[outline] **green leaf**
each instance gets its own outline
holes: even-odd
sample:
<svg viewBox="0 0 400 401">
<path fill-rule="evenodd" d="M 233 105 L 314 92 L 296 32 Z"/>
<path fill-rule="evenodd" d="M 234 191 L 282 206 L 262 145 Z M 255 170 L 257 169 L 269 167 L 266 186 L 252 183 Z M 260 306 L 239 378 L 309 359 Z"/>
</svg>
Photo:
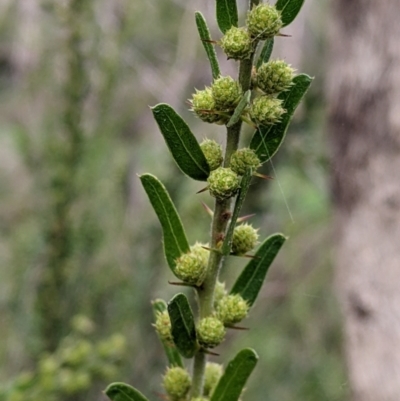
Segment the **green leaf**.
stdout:
<svg viewBox="0 0 400 401">
<path fill-rule="evenodd" d="M 216 0 L 216 12 L 217 22 L 220 29 L 224 34 L 233 26 L 238 27 L 238 13 L 236 0 Z"/>
<path fill-rule="evenodd" d="M 172 329 L 171 329 L 173 340 L 180 354 L 186 358 L 192 358 L 198 349 L 196 338 L 196 334 L 195 323 L 192 310 L 185 295 L 180 293 L 173 297 L 171 301 L 168 304 L 168 311 L 170 316 Z"/>
<path fill-rule="evenodd" d="M 148 401 L 148 399 L 140 392 L 131 386 L 124 383 L 117 382 L 109 385 L 105 391 L 105 394 L 113 401 Z"/>
<path fill-rule="evenodd" d="M 283 101 L 282 105 L 286 112 L 279 123 L 269 126 L 260 126 L 256 131 L 252 138 L 250 145 L 250 148 L 254 150 L 262 163 L 268 161 L 276 153 L 283 142 L 286 134 L 287 129 L 292 118 L 295 110 L 309 88 L 313 79 L 304 73 L 293 78 L 293 84 L 289 90 L 282 93 L 277 97 Z"/>
<path fill-rule="evenodd" d="M 274 42 L 274 38 L 270 38 L 265 41 L 263 48 L 257 61 L 257 66 L 256 64 L 257 70 L 264 63 L 268 62 L 271 56 L 273 50 Z"/>
<path fill-rule="evenodd" d="M 196 24 L 198 29 L 199 35 L 207 55 L 211 66 L 212 73 L 213 79 L 217 79 L 220 75 L 220 69 L 215 49 L 214 44 L 210 43 L 211 39 L 210 33 L 204 16 L 200 12 L 196 12 L 195 15 Z"/>
<path fill-rule="evenodd" d="M 304 2 L 304 0 L 278 0 L 275 5 L 276 9 L 280 11 L 281 11 L 281 17 L 283 24 L 283 26 L 286 26 L 290 24 L 296 17 L 300 10 Z"/>
<path fill-rule="evenodd" d="M 166 189 L 160 181 L 154 176 L 150 174 L 145 174 L 140 177 L 141 182 L 158 217 L 163 230 L 163 238 L 164 252 L 169 266 L 173 272 L 175 271 L 176 261 L 181 255 L 190 251 L 190 249 L 182 223 L 174 205 Z"/>
<path fill-rule="evenodd" d="M 238 401 L 246 382 L 258 361 L 258 357 L 254 350 L 250 349 L 244 349 L 237 354 L 234 359 L 229 362 L 211 397 L 210 401 Z"/>
<path fill-rule="evenodd" d="M 172 107 L 166 104 L 158 104 L 152 108 L 152 112 L 169 149 L 176 163 L 183 173 L 196 180 L 204 181 L 207 180 L 210 171 L 205 157 L 195 137 L 186 123 L 174 110 Z"/>
<path fill-rule="evenodd" d="M 251 90 L 247 90 L 244 94 L 234 112 L 227 125 L 228 128 L 235 124 L 240 118 L 245 108 L 246 108 L 250 101 L 251 95 Z"/>
<path fill-rule="evenodd" d="M 180 355 L 175 347 L 167 342 L 160 339 L 161 342 L 163 346 L 170 366 L 175 366 L 184 367 Z M 152 306 L 153 306 L 154 316 L 157 317 L 157 313 L 159 312 L 163 312 L 167 310 L 167 305 L 165 301 L 160 299 L 156 299 L 158 300 L 153 301 Z"/>
<path fill-rule="evenodd" d="M 265 240 L 256 253 L 254 258 L 247 265 L 235 283 L 231 291 L 231 294 L 239 294 L 248 302 L 250 306 L 253 305 L 262 286 L 269 268 L 286 239 L 282 234 L 274 234 Z"/>
</svg>

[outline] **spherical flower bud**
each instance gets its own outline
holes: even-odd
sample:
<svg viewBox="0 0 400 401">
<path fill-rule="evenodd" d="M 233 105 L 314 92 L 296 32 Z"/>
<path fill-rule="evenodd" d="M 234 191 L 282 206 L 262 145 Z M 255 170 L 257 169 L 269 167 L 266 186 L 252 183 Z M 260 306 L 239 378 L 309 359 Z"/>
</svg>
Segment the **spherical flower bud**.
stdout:
<svg viewBox="0 0 400 401">
<path fill-rule="evenodd" d="M 159 336 L 161 340 L 169 343 L 173 343 L 173 340 L 171 332 L 171 324 L 170 317 L 167 310 L 161 312 L 157 312 L 155 324 L 154 325 L 155 329 Z"/>
<path fill-rule="evenodd" d="M 197 335 L 199 344 L 206 348 L 213 348 L 220 344 L 224 339 L 226 331 L 224 326 L 222 322 L 218 318 L 214 317 L 207 317 L 200 320 L 197 327 Z"/>
<path fill-rule="evenodd" d="M 212 393 L 221 377 L 223 372 L 222 365 L 216 363 L 208 362 L 207 362 L 205 371 L 204 386 L 203 391 L 205 396 L 211 396 Z"/>
<path fill-rule="evenodd" d="M 238 294 L 225 296 L 219 303 L 217 307 L 217 316 L 226 326 L 230 326 L 243 320 L 247 315 L 249 308 L 248 303 Z"/>
<path fill-rule="evenodd" d="M 190 252 L 186 253 L 179 257 L 176 261 L 175 275 L 180 279 L 186 283 L 198 286 L 201 285 L 205 277 L 207 270 L 209 251 L 203 248 L 203 244 L 197 243 L 191 247 Z"/>
<path fill-rule="evenodd" d="M 252 41 L 250 36 L 248 32 L 245 28 L 239 28 L 232 26 L 225 34 L 221 40 L 220 45 L 223 50 L 229 59 L 233 59 L 238 60 L 245 59 L 249 58 L 252 52 L 253 48 Z"/>
<path fill-rule="evenodd" d="M 203 121 L 209 123 L 218 123 L 221 117 L 215 113 L 216 109 L 215 102 L 211 92 L 211 88 L 207 88 L 204 90 L 198 91 L 197 89 L 196 92 L 193 96 L 191 101 L 192 107 L 192 111 Z"/>
<path fill-rule="evenodd" d="M 227 293 L 225 286 L 225 283 L 223 283 L 217 280 L 214 292 L 214 306 L 216 307 L 219 302 Z"/>
<path fill-rule="evenodd" d="M 258 157 L 252 149 L 248 148 L 243 148 L 238 150 L 232 155 L 230 163 L 230 167 L 233 171 L 239 175 L 244 175 L 248 168 L 249 169 L 256 170 L 261 165 Z"/>
<path fill-rule="evenodd" d="M 257 234 L 258 229 L 254 229 L 251 225 L 245 223 L 235 227 L 232 239 L 232 253 L 236 255 L 241 255 L 245 254 L 253 249 L 257 244 L 258 236 L 258 232 Z"/>
<path fill-rule="evenodd" d="M 263 63 L 260 67 L 257 72 L 257 86 L 263 91 L 267 94 L 272 94 L 279 93 L 288 89 L 292 85 L 292 81 L 294 74 L 294 69 L 288 64 L 282 60 L 274 60 L 267 63 Z"/>
<path fill-rule="evenodd" d="M 226 111 L 234 110 L 239 102 L 243 92 L 239 83 L 229 76 L 224 77 L 220 77 L 214 81 L 211 87 L 211 92 L 217 109 Z"/>
<path fill-rule="evenodd" d="M 273 97 L 267 96 L 262 96 L 255 99 L 250 107 L 249 112 L 251 119 L 258 124 L 265 125 L 272 125 L 280 121 L 281 116 L 286 112 L 282 106 L 282 101 Z"/>
<path fill-rule="evenodd" d="M 278 34 L 283 25 L 280 13 L 275 7 L 268 4 L 260 4 L 252 8 L 252 10 L 248 13 L 246 22 L 248 30 L 251 36 L 260 40 L 265 40 L 269 38 L 273 37 Z"/>
<path fill-rule="evenodd" d="M 189 373 L 184 369 L 180 367 L 174 367 L 166 369 L 168 370 L 163 377 L 163 385 L 168 395 L 173 401 L 177 401 L 185 398 L 189 391 L 191 386 L 191 379 Z"/>
<path fill-rule="evenodd" d="M 219 168 L 211 172 L 208 178 L 209 190 L 210 194 L 214 197 L 221 200 L 230 198 L 230 197 L 234 196 L 239 188 L 240 181 L 238 175 L 229 168 L 218 167 Z"/>
<path fill-rule="evenodd" d="M 218 168 L 221 164 L 223 160 L 222 147 L 216 141 L 208 139 L 205 139 L 200 145 L 201 148 L 205 157 L 210 168 L 210 172 Z"/>
</svg>

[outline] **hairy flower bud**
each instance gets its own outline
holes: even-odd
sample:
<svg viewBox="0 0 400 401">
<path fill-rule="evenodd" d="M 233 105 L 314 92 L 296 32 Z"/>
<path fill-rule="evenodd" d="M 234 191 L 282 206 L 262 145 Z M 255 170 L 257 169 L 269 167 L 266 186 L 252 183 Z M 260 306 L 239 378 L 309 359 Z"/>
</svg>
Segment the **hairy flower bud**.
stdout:
<svg viewBox="0 0 400 401">
<path fill-rule="evenodd" d="M 226 331 L 224 326 L 222 322 L 218 318 L 214 317 L 207 317 L 200 320 L 197 327 L 197 335 L 199 344 L 206 348 L 213 348 L 220 344 L 224 339 Z"/>
<path fill-rule="evenodd" d="M 219 303 L 217 307 L 217 316 L 226 326 L 230 326 L 243 320 L 247 315 L 249 308 L 248 303 L 238 294 L 234 294 L 225 296 Z"/>
<path fill-rule="evenodd" d="M 175 275 L 180 279 L 186 283 L 199 286 L 201 285 L 205 277 L 207 270 L 208 259 L 209 255 L 209 251 L 203 248 L 203 244 L 197 243 L 191 247 L 190 252 L 182 255 L 176 260 L 176 264 Z"/>
<path fill-rule="evenodd" d="M 267 94 L 274 94 L 279 93 L 286 90 L 290 88 L 294 74 L 294 69 L 288 64 L 282 60 L 272 60 L 267 63 L 263 63 L 257 71 L 257 86 L 263 91 Z"/>
<path fill-rule="evenodd" d="M 216 307 L 218 303 L 227 293 L 225 286 L 225 283 L 223 283 L 217 280 L 214 292 L 214 306 Z"/>
<path fill-rule="evenodd" d="M 216 363 L 208 362 L 207 362 L 205 370 L 204 385 L 203 391 L 205 396 L 211 396 L 212 393 L 221 377 L 223 372 L 222 365 Z"/>
<path fill-rule="evenodd" d="M 238 189 L 240 184 L 238 175 L 229 168 L 218 167 L 219 168 L 211 172 L 208 178 L 209 190 L 210 194 L 214 197 L 221 200 L 230 198 L 235 195 Z"/>
<path fill-rule="evenodd" d="M 239 83 L 229 76 L 220 77 L 214 81 L 211 87 L 211 91 L 217 110 L 229 111 L 234 110 L 239 102 L 243 92 Z"/>
<path fill-rule="evenodd" d="M 244 175 L 248 168 L 255 170 L 261 165 L 258 157 L 252 149 L 248 148 L 243 148 L 236 151 L 232 156 L 230 162 L 230 167 L 233 171 L 239 175 Z"/>
<path fill-rule="evenodd" d="M 191 385 L 191 379 L 189 373 L 184 369 L 180 367 L 174 367 L 168 368 L 163 378 L 163 385 L 169 397 L 174 401 L 178 401 L 184 398 L 188 393 L 190 389 Z"/>
<path fill-rule="evenodd" d="M 154 325 L 155 329 L 159 336 L 162 341 L 165 341 L 169 343 L 173 343 L 173 340 L 171 332 L 171 324 L 170 317 L 167 310 L 164 311 L 160 312 L 162 311 L 157 312 L 156 316 L 156 320 Z"/>
<path fill-rule="evenodd" d="M 273 97 L 267 96 L 262 96 L 255 99 L 250 107 L 249 112 L 251 119 L 258 124 L 265 125 L 272 125 L 280 121 L 281 116 L 286 112 L 282 106 L 282 101 Z"/>
<path fill-rule="evenodd" d="M 196 93 L 193 94 L 191 102 L 192 106 L 192 111 L 203 121 L 209 123 L 218 123 L 221 118 L 216 112 L 216 107 L 214 99 L 211 92 L 211 88 L 206 88 L 200 91 L 196 90 Z"/>
<path fill-rule="evenodd" d="M 257 234 L 258 229 L 254 229 L 251 225 L 245 223 L 235 227 L 232 239 L 232 253 L 236 255 L 241 255 L 245 254 L 253 249 L 257 244 L 258 236 L 258 232 Z"/>
<path fill-rule="evenodd" d="M 220 45 L 223 50 L 229 59 L 241 60 L 249 58 L 252 52 L 253 48 L 252 41 L 250 36 L 248 32 L 245 28 L 239 28 L 232 26 L 225 34 L 220 41 Z"/>
<path fill-rule="evenodd" d="M 218 144 L 215 140 L 205 139 L 200 145 L 201 148 L 205 157 L 210 168 L 210 172 L 218 168 L 221 164 L 223 160 L 222 148 L 220 144 Z"/>
<path fill-rule="evenodd" d="M 248 13 L 246 22 L 248 30 L 251 36 L 260 40 L 265 40 L 269 38 L 273 37 L 278 34 L 283 25 L 280 13 L 275 7 L 268 4 L 260 4 L 252 8 L 252 10 Z"/>
</svg>

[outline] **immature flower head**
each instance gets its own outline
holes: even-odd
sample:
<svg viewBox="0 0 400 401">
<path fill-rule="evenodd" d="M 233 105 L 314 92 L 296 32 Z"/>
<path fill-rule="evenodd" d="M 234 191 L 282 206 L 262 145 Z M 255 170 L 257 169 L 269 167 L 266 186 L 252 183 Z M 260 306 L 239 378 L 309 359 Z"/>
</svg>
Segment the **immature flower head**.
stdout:
<svg viewBox="0 0 400 401">
<path fill-rule="evenodd" d="M 203 391 L 205 396 L 210 396 L 212 393 L 222 375 L 223 372 L 222 365 L 216 363 L 208 362 L 207 361 L 205 372 L 204 382 L 204 386 Z"/>
<path fill-rule="evenodd" d="M 220 77 L 214 81 L 211 87 L 211 91 L 217 110 L 234 110 L 239 102 L 242 95 L 242 90 L 240 84 L 231 77 L 229 75 L 224 77 Z"/>
<path fill-rule="evenodd" d="M 247 315 L 249 308 L 248 303 L 238 294 L 234 294 L 225 296 L 219 303 L 217 307 L 217 315 L 220 320 L 225 324 L 223 325 L 229 326 L 239 322 L 244 319 Z"/>
<path fill-rule="evenodd" d="M 173 340 L 171 332 L 171 324 L 170 317 L 167 310 L 161 312 L 157 312 L 156 316 L 156 320 L 154 325 L 155 329 L 159 336 L 162 341 L 165 341 L 172 344 Z"/>
<path fill-rule="evenodd" d="M 230 198 L 235 195 L 239 187 L 240 182 L 238 175 L 229 168 L 220 167 L 215 170 L 211 172 L 208 178 L 209 190 L 210 194 L 214 197 L 221 200 Z"/>
<path fill-rule="evenodd" d="M 209 401 L 209 399 L 204 397 L 198 397 L 194 398 L 191 398 L 191 401 Z"/>
<path fill-rule="evenodd" d="M 222 148 L 220 144 L 213 140 L 207 139 L 205 139 L 200 145 L 201 148 L 209 166 L 211 171 L 212 171 L 218 168 L 221 164 L 223 160 Z"/>
<path fill-rule="evenodd" d="M 216 123 L 220 121 L 220 116 L 215 113 L 216 109 L 215 102 L 211 92 L 211 88 L 207 88 L 200 91 L 196 90 L 196 93 L 193 94 L 191 102 L 193 112 L 203 121 L 209 123 Z"/>
<path fill-rule="evenodd" d="M 227 56 L 230 59 L 240 60 L 249 58 L 253 49 L 252 42 L 251 38 L 248 31 L 244 28 L 239 28 L 232 26 L 225 34 L 221 40 L 220 45 Z"/>
<path fill-rule="evenodd" d="M 185 282 L 189 284 L 196 285 L 201 285 L 205 277 L 206 271 L 207 273 L 207 268 L 209 253 L 206 249 L 204 249 L 202 244 L 197 243 L 191 247 L 190 252 L 187 253 L 180 256 L 176 261 L 175 275 L 180 279 Z"/>
<path fill-rule="evenodd" d="M 250 224 L 245 223 L 235 227 L 232 240 L 232 253 L 236 255 L 243 255 L 252 250 L 257 244 L 258 236 L 257 229 L 254 229 Z"/>
<path fill-rule="evenodd" d="M 225 283 L 223 283 L 217 280 L 214 292 L 214 306 L 216 307 L 219 302 L 227 293 L 225 286 Z"/>
<path fill-rule="evenodd" d="M 174 367 L 168 368 L 163 378 L 163 385 L 170 399 L 174 401 L 178 401 L 186 397 L 190 389 L 191 385 L 191 379 L 189 373 L 184 369 L 180 367 Z"/>
<path fill-rule="evenodd" d="M 251 119 L 258 124 L 265 125 L 272 125 L 280 121 L 281 116 L 286 112 L 282 106 L 282 101 L 273 97 L 267 96 L 262 96 L 255 99 L 250 107 L 249 112 Z"/>
<path fill-rule="evenodd" d="M 222 322 L 218 318 L 214 317 L 207 317 L 200 320 L 197 327 L 197 335 L 199 344 L 206 348 L 213 348 L 220 344 L 224 339 L 226 331 L 224 326 Z"/>
<path fill-rule="evenodd" d="M 233 171 L 239 175 L 244 175 L 247 169 L 251 168 L 252 170 L 256 170 L 261 164 L 259 158 L 253 150 L 249 148 L 243 148 L 238 150 L 232 155 L 230 163 L 230 167 Z"/>
<path fill-rule="evenodd" d="M 246 22 L 248 30 L 251 36 L 260 40 L 264 40 L 273 37 L 278 34 L 283 25 L 280 13 L 275 7 L 268 4 L 260 4 L 252 8 L 252 10 L 248 13 Z"/>
<path fill-rule="evenodd" d="M 257 86 L 263 91 L 267 94 L 272 94 L 279 93 L 288 89 L 292 85 L 292 81 L 294 74 L 294 69 L 288 64 L 282 60 L 272 60 L 267 63 L 263 63 L 260 67 L 257 72 Z"/>
</svg>

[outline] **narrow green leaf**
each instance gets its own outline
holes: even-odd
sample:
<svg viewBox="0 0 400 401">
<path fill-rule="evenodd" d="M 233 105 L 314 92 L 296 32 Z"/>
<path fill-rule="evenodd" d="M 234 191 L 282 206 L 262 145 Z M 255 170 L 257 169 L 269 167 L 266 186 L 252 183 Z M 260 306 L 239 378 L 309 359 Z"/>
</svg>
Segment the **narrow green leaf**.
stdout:
<svg viewBox="0 0 400 401">
<path fill-rule="evenodd" d="M 273 50 L 274 42 L 274 38 L 270 38 L 265 41 L 265 42 L 262 50 L 258 58 L 256 67 L 259 68 L 263 63 L 267 63 L 269 60 L 271 56 Z"/>
<path fill-rule="evenodd" d="M 170 366 L 176 366 L 183 367 L 183 363 L 181 358 L 180 355 L 175 347 L 167 342 L 160 339 L 160 340 L 162 344 Z M 152 304 L 155 318 L 157 317 L 157 313 L 159 312 L 163 312 L 167 310 L 167 305 L 165 301 L 160 299 L 156 299 Z"/>
<path fill-rule="evenodd" d="M 238 13 L 236 0 L 216 0 L 216 12 L 217 22 L 220 29 L 222 33 L 226 33 L 232 26 L 238 27 Z"/>
<path fill-rule="evenodd" d="M 233 234 L 236 224 L 236 222 L 239 216 L 243 203 L 248 191 L 253 173 L 251 169 L 248 169 L 244 176 L 242 177 L 239 192 L 236 198 L 236 200 L 230 223 L 225 237 L 221 251 L 223 255 L 227 255 L 230 253 Z"/>
<path fill-rule="evenodd" d="M 280 11 L 281 11 L 281 18 L 283 23 L 283 27 L 288 25 L 295 19 L 299 12 L 304 2 L 304 0 L 278 0 L 275 5 L 276 9 Z"/>
<path fill-rule="evenodd" d="M 239 294 L 248 302 L 250 306 L 253 305 L 262 286 L 269 268 L 286 239 L 282 234 L 274 234 L 265 240 L 256 253 L 254 258 L 247 265 L 235 283 L 231 291 L 231 294 Z"/>
<path fill-rule="evenodd" d="M 204 16 L 199 12 L 195 13 L 196 24 L 198 29 L 199 35 L 207 55 L 211 66 L 212 73 L 213 79 L 217 79 L 220 75 L 220 69 L 215 49 L 214 44 L 210 43 L 211 39 L 210 33 Z"/>
<path fill-rule="evenodd" d="M 237 401 L 240 397 L 246 382 L 258 361 L 258 356 L 254 350 L 248 348 L 241 351 L 236 355 L 234 359 L 229 362 L 211 397 L 211 401 Z"/>
<path fill-rule="evenodd" d="M 244 94 L 234 112 L 227 125 L 228 128 L 235 124 L 240 118 L 245 108 L 246 108 L 250 101 L 251 95 L 251 90 L 247 90 Z"/>
<path fill-rule="evenodd" d="M 152 108 L 152 112 L 169 149 L 176 163 L 183 173 L 196 180 L 206 181 L 210 171 L 206 159 L 195 137 L 186 123 L 175 111 L 172 107 L 166 104 L 158 104 Z"/>
<path fill-rule="evenodd" d="M 180 293 L 173 297 L 171 301 L 168 304 L 168 311 L 170 316 L 172 329 L 171 330 L 173 339 L 176 346 L 181 355 L 186 358 L 192 358 L 197 350 L 198 348 L 196 338 L 196 334 L 195 323 L 192 310 L 185 295 Z"/>
<path fill-rule="evenodd" d="M 282 105 L 286 112 L 279 123 L 269 126 L 262 126 L 257 130 L 253 136 L 249 147 L 254 150 L 262 163 L 266 162 L 276 153 L 283 142 L 286 134 L 287 129 L 292 118 L 295 110 L 309 88 L 313 79 L 304 73 L 293 78 L 293 84 L 289 90 L 282 93 L 277 97 L 283 101 Z"/>
<path fill-rule="evenodd" d="M 169 266 L 173 272 L 175 271 L 176 259 L 184 253 L 190 252 L 190 249 L 182 223 L 174 205 L 164 185 L 154 176 L 150 174 L 145 174 L 140 177 L 141 182 L 158 217 L 163 230 L 163 238 L 164 252 Z"/>
<path fill-rule="evenodd" d="M 119 382 L 116 382 L 111 384 L 106 388 L 105 393 L 112 401 L 148 401 L 148 399 L 140 392 L 131 386 L 127 384 Z"/>
</svg>

